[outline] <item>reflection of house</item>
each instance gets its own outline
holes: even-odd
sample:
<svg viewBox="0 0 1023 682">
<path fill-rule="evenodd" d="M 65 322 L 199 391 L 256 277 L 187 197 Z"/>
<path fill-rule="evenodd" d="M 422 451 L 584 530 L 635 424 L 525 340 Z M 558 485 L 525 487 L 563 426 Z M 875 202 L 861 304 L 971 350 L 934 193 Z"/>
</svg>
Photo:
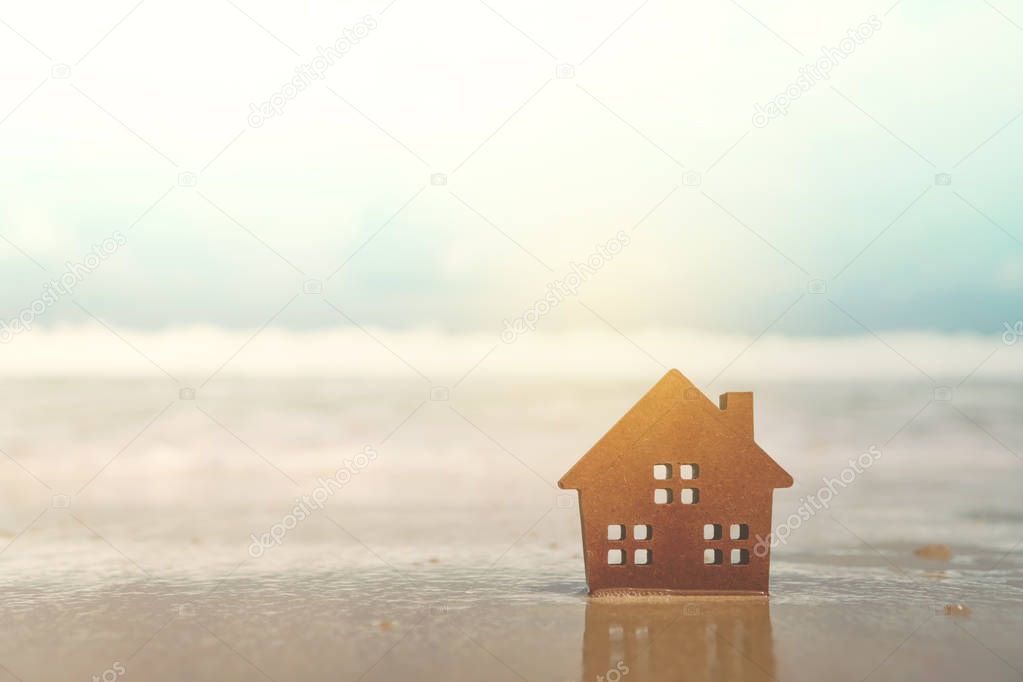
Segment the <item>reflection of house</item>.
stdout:
<svg viewBox="0 0 1023 682">
<path fill-rule="evenodd" d="M 690 599 L 670 598 L 663 601 L 592 599 L 587 603 L 583 641 L 583 681 L 617 682 L 621 679 L 640 682 L 719 680 L 738 682 L 745 680 L 772 680 L 776 676 L 772 632 L 768 600 L 764 597 L 716 598 L 695 597 Z"/>
<path fill-rule="evenodd" d="M 587 582 L 591 592 L 767 593 L 769 572 L 769 543 L 756 544 L 756 539 L 770 537 L 773 489 L 792 486 L 792 478 L 754 442 L 752 393 L 724 393 L 717 407 L 677 370 L 671 370 L 594 445 L 559 481 L 559 487 L 579 490 Z"/>
</svg>

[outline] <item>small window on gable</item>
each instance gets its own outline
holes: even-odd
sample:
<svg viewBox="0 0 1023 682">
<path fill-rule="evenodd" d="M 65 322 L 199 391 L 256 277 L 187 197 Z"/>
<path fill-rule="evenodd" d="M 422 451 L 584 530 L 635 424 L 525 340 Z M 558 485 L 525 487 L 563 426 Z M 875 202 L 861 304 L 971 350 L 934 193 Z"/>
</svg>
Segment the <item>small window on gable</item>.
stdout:
<svg viewBox="0 0 1023 682">
<path fill-rule="evenodd" d="M 695 488 L 683 488 L 681 491 L 680 502 L 683 504 L 695 504 L 699 502 L 699 489 Z"/>
<path fill-rule="evenodd" d="M 722 526 L 719 524 L 704 524 L 703 533 L 704 540 L 720 540 L 722 537 Z"/>
<path fill-rule="evenodd" d="M 712 565 L 714 564 L 722 564 L 722 553 L 720 549 L 705 549 L 704 554 L 704 564 Z"/>
<path fill-rule="evenodd" d="M 625 555 L 623 549 L 612 549 L 608 551 L 607 558 L 607 563 L 610 565 L 623 565 L 625 562 Z"/>
<path fill-rule="evenodd" d="M 653 466 L 653 476 L 655 480 L 667 480 L 671 478 L 672 472 L 672 468 L 670 464 L 657 464 Z"/>
<path fill-rule="evenodd" d="M 651 527 L 648 525 L 642 524 L 644 525 L 634 525 L 633 530 L 633 536 L 635 540 L 643 541 L 650 540 L 651 536 Z"/>
<path fill-rule="evenodd" d="M 649 565 L 651 562 L 651 552 L 647 549 L 637 549 L 634 553 L 634 565 Z"/>
<path fill-rule="evenodd" d="M 749 554 L 747 549 L 732 549 L 730 553 L 730 563 L 734 565 L 741 565 L 749 563 Z"/>
<path fill-rule="evenodd" d="M 672 489 L 654 489 L 654 502 L 657 504 L 670 504 L 672 500 Z"/>
<path fill-rule="evenodd" d="M 611 541 L 619 541 L 624 539 L 625 531 L 624 526 L 619 524 L 612 525 L 608 525 L 607 530 L 607 539 Z"/>
<path fill-rule="evenodd" d="M 693 480 L 699 478 L 699 465 L 695 464 L 682 464 L 680 467 L 680 478 L 684 480 Z"/>
<path fill-rule="evenodd" d="M 749 533 L 747 524 L 730 524 L 730 539 L 735 540 L 748 539 Z"/>
</svg>

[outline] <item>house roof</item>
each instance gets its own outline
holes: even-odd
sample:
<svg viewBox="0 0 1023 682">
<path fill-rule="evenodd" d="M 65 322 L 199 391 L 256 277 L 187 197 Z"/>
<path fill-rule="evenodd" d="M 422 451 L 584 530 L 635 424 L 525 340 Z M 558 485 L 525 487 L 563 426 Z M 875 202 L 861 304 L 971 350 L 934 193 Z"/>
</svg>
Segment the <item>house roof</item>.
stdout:
<svg viewBox="0 0 1023 682">
<path fill-rule="evenodd" d="M 631 447 L 670 412 L 681 409 L 677 416 L 692 419 L 694 424 L 712 428 L 724 437 L 745 441 L 749 446 L 749 466 L 755 470 L 763 484 L 772 488 L 791 487 L 793 478 L 747 435 L 737 429 L 733 420 L 726 417 L 725 413 L 715 405 L 688 379 L 676 369 L 671 369 L 588 451 L 563 476 L 557 484 L 564 489 L 578 489 L 584 487 L 590 477 L 597 476 L 608 466 L 627 454 Z"/>
</svg>

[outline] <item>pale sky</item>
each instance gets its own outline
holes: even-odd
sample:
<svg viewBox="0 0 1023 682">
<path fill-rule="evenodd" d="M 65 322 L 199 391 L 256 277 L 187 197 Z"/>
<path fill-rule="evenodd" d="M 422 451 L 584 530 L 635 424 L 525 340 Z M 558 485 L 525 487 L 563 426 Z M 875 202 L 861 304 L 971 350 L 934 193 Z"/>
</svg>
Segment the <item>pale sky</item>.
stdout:
<svg viewBox="0 0 1023 682">
<path fill-rule="evenodd" d="M 42 294 L 44 284 L 118 230 L 127 241 L 75 285 L 74 303 L 63 297 L 32 320 L 37 329 L 93 322 L 87 312 L 119 330 L 157 332 L 200 326 L 241 330 L 270 326 L 299 330 L 363 325 L 390 331 L 500 334 L 504 320 L 519 317 L 597 247 L 624 230 L 632 241 L 538 324 L 551 331 L 680 329 L 722 334 L 857 335 L 867 331 L 997 334 L 1023 316 L 1023 208 L 1018 200 L 1023 146 L 1023 3 L 1018 0 L 927 2 L 702 2 L 561 3 L 487 1 L 298 3 L 145 0 L 80 4 L 23 3 L 0 6 L 0 187 L 0 264 L 4 269 L 0 317 L 10 321 Z M 248 124 L 252 105 L 268 100 L 318 53 L 361 22 L 374 25 L 344 56 L 257 128 Z M 800 72 L 866 22 L 874 31 L 763 127 L 753 125 L 753 112 L 800 79 Z M 323 301 L 302 299 L 275 316 L 310 279 L 322 281 Z"/>
</svg>

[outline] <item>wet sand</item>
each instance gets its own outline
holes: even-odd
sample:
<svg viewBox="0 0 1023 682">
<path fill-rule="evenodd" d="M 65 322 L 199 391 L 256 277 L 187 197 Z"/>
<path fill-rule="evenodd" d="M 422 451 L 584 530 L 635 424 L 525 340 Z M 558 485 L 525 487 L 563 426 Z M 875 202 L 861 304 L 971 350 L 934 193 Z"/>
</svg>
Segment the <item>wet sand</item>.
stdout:
<svg viewBox="0 0 1023 682">
<path fill-rule="evenodd" d="M 553 511 L 511 547 L 478 545 L 461 554 L 432 553 L 429 545 L 378 547 L 380 559 L 327 522 L 321 530 L 334 538 L 283 544 L 260 558 L 231 556 L 205 544 L 159 544 L 148 556 L 179 557 L 180 569 L 138 566 L 98 538 L 65 543 L 62 555 L 50 555 L 46 536 L 69 532 L 76 523 L 53 511 L 22 538 L 21 558 L 2 578 L 0 658 L 9 680 L 89 679 L 121 664 L 127 679 L 314 680 L 599 680 L 704 680 L 1017 680 L 1023 667 L 1023 609 L 1019 557 L 984 554 L 959 555 L 956 565 L 915 559 L 909 546 L 849 551 L 843 557 L 790 553 L 776 561 L 771 597 L 589 599 L 573 543 L 575 509 Z M 947 614 L 949 604 L 967 604 L 968 616 Z M 21 567 L 46 560 L 51 567 L 34 574 Z M 115 541 L 146 557 L 141 545 Z"/>
</svg>

